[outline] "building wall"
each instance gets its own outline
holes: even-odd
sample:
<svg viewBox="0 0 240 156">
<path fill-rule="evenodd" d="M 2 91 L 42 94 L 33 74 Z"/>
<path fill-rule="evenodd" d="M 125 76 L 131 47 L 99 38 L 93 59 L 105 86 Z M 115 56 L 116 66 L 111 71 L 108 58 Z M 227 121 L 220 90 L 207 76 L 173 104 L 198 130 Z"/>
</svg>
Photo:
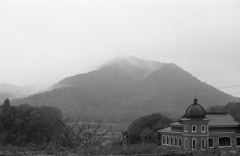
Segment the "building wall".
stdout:
<svg viewBox="0 0 240 156">
<path fill-rule="evenodd" d="M 160 136 L 161 138 L 161 144 L 164 146 L 175 147 L 184 149 L 183 142 L 183 137 L 182 133 L 174 133 L 162 132 Z M 163 144 L 163 135 L 165 137 L 165 141 Z M 179 144 L 179 139 L 181 139 L 181 147 Z M 177 142 L 175 142 L 175 137 L 177 140 Z M 172 139 L 172 145 L 171 142 L 171 137 Z M 167 141 L 168 138 L 168 143 Z"/>
<path fill-rule="evenodd" d="M 240 128 L 238 127 L 222 127 L 219 126 L 215 127 L 209 127 L 209 131 L 210 133 L 213 132 L 233 132 L 240 131 Z"/>
<path fill-rule="evenodd" d="M 209 129 L 208 124 L 209 120 L 201 119 L 197 120 L 185 119 L 187 120 L 182 120 L 183 127 L 176 127 L 172 126 L 170 131 L 168 132 L 162 132 L 161 135 L 161 139 L 162 141 L 162 136 L 165 136 L 165 144 L 162 145 L 164 146 L 170 146 L 181 148 L 187 150 L 193 150 L 217 148 L 232 147 L 240 147 L 240 127 L 210 127 Z M 177 146 L 175 146 L 175 137 L 177 137 Z M 181 138 L 181 146 L 179 146 L 179 138 Z M 172 145 L 171 142 L 171 136 L 173 139 Z M 206 127 L 203 130 L 202 126 Z M 194 131 L 193 126 L 195 126 L 195 130 Z M 211 144 L 214 146 L 210 147 L 210 145 Z M 168 139 L 168 144 L 167 141 L 167 137 Z M 184 127 L 187 126 L 186 128 Z"/>
<path fill-rule="evenodd" d="M 226 133 L 228 132 L 224 133 L 219 133 L 215 132 L 217 133 L 211 132 L 213 133 L 210 133 L 208 138 L 212 138 L 214 143 L 214 147 L 212 148 L 224 148 L 224 146 L 220 146 L 219 143 L 219 138 L 225 137 L 229 137 L 230 139 L 230 146 L 225 146 L 228 147 L 240 147 L 240 145 L 237 145 L 236 140 L 236 138 L 240 138 L 240 133 Z"/>
<path fill-rule="evenodd" d="M 183 122 L 183 128 L 184 130 L 183 131 L 185 135 L 207 135 L 208 131 L 208 124 L 209 120 L 185 120 L 181 121 Z M 204 132 L 202 129 L 203 125 L 204 127 Z M 187 132 L 185 129 L 186 129 L 185 126 L 187 126 Z M 195 131 L 194 132 L 193 127 L 195 127 Z"/>
<path fill-rule="evenodd" d="M 183 136 L 184 142 L 184 149 L 189 150 L 194 150 L 207 149 L 208 145 L 207 147 L 208 144 L 207 143 L 208 138 L 207 140 L 208 137 L 206 136 L 202 137 L 204 136 L 200 136 L 194 135 L 196 136 Z M 186 139 L 187 141 L 187 147 L 186 144 Z"/>
<path fill-rule="evenodd" d="M 165 144 L 161 144 L 164 146 L 175 147 L 187 150 L 194 150 L 193 140 L 195 140 L 195 149 L 199 150 L 200 149 L 222 148 L 227 147 L 240 147 L 239 141 L 237 146 L 237 138 L 239 138 L 238 142 L 239 140 L 240 142 L 240 133 L 212 133 L 208 135 L 202 136 L 204 135 L 185 135 L 182 133 L 176 133 L 166 132 L 162 132 L 160 136 L 161 136 L 161 142 L 162 140 L 162 136 L 165 136 Z M 230 146 L 219 146 L 219 138 L 223 138 L 224 137 L 229 137 L 230 139 Z M 209 147 L 209 139 L 212 138 L 213 140 L 213 147 Z M 181 138 L 181 146 L 179 146 L 179 138 Z M 177 144 L 175 144 L 175 136 L 177 139 Z M 171 136 L 173 139 L 172 145 L 171 142 Z M 169 140 L 168 143 L 167 145 L 167 136 Z M 187 139 L 187 145 L 186 147 L 186 143 L 185 139 Z M 204 139 L 204 143 L 203 141 Z"/>
</svg>

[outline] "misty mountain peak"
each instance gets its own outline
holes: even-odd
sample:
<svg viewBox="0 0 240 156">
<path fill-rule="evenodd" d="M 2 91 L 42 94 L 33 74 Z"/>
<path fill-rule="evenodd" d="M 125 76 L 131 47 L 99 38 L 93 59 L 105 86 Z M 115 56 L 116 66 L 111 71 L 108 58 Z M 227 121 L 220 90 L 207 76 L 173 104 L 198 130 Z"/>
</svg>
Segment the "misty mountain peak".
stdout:
<svg viewBox="0 0 240 156">
<path fill-rule="evenodd" d="M 78 116 L 79 114 L 92 117 L 94 116 L 107 119 L 109 123 L 120 122 L 128 122 L 140 116 L 156 112 L 160 112 L 176 118 L 180 117 L 185 110 L 185 108 L 189 106 L 189 99 L 191 102 L 194 95 L 194 88 L 197 88 L 197 95 L 201 100 L 202 106 L 206 107 L 216 105 L 222 105 L 227 103 L 230 101 L 238 101 L 240 100 L 218 90 L 212 86 L 202 82 L 183 69 L 172 63 L 161 63 L 153 61 L 142 60 L 134 57 L 125 57 L 121 58 L 116 58 L 103 65 L 97 70 L 82 74 L 78 74 L 64 79 L 53 86 L 51 91 L 20 99 L 12 102 L 13 105 L 26 103 L 38 106 L 41 104 L 58 107 L 67 115 L 74 115 Z"/>
<path fill-rule="evenodd" d="M 128 57 L 120 57 L 113 59 L 106 63 L 100 66 L 100 69 L 109 68 L 116 68 L 120 70 L 124 73 L 130 74 L 133 79 L 138 80 L 146 77 L 150 74 L 161 68 L 164 63 L 162 63 L 154 61 L 145 60 L 139 59 L 135 57 L 131 56 L 126 56 Z"/>
</svg>

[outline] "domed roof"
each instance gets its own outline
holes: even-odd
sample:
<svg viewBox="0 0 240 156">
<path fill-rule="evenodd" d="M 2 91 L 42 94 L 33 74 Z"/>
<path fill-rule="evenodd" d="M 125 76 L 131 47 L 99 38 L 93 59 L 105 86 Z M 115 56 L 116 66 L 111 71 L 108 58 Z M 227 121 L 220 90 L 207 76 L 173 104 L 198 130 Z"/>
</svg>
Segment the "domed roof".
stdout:
<svg viewBox="0 0 240 156">
<path fill-rule="evenodd" d="M 186 111 L 185 116 L 187 118 L 205 118 L 206 114 L 205 110 L 199 103 L 198 105 L 198 101 L 195 97 L 194 102 L 194 103 L 189 106 Z"/>
</svg>

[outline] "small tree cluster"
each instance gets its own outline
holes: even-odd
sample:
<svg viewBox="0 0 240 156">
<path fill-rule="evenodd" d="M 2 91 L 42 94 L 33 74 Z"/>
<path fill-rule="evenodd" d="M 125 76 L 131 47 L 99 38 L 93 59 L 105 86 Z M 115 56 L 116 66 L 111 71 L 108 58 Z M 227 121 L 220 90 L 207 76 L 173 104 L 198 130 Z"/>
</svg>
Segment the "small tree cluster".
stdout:
<svg viewBox="0 0 240 156">
<path fill-rule="evenodd" d="M 128 140 L 129 143 L 132 144 L 143 142 L 148 143 L 154 143 L 158 144 L 160 140 L 158 138 L 158 133 L 157 131 L 168 126 L 169 124 L 173 122 L 172 120 L 164 116 L 159 113 L 155 113 L 150 115 L 144 116 L 135 120 L 128 128 L 127 132 L 129 137 Z"/>
</svg>

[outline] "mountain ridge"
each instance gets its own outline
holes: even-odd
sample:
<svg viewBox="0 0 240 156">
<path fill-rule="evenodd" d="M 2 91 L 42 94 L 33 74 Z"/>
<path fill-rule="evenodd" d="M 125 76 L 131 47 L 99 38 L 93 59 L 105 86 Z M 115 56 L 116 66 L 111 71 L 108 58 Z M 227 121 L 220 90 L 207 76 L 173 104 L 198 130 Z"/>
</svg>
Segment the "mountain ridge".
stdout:
<svg viewBox="0 0 240 156">
<path fill-rule="evenodd" d="M 216 88 L 201 81 L 185 70 L 172 63 L 163 63 L 138 59 L 134 57 L 130 57 L 126 58 L 117 58 L 101 66 L 97 70 L 82 74 L 71 76 L 64 79 L 52 86 L 52 89 L 47 92 L 20 99 L 12 100 L 13 104 L 18 105 L 22 103 L 26 103 L 34 105 L 43 105 L 45 104 L 59 108 L 66 114 L 75 115 L 93 116 L 105 118 L 107 122 L 124 123 L 128 122 L 128 123 L 141 116 L 157 112 L 176 118 L 180 117 L 187 107 L 192 103 L 195 96 L 195 87 L 197 90 L 197 97 L 200 103 L 207 109 L 207 107 L 215 105 L 224 105 L 232 101 L 239 101 L 239 99 L 218 90 Z"/>
</svg>

